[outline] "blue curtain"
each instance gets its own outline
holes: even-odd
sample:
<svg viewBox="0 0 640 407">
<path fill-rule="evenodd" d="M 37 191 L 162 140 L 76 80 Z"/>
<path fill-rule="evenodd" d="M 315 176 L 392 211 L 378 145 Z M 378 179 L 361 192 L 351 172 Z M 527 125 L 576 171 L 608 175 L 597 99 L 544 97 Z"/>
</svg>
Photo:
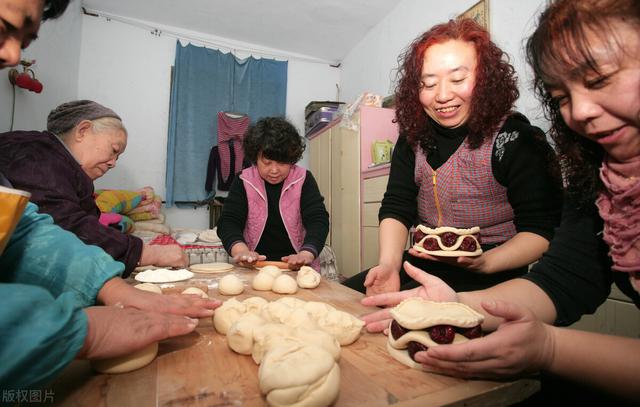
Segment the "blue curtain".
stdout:
<svg viewBox="0 0 640 407">
<path fill-rule="evenodd" d="M 217 114 L 220 110 L 246 113 L 250 118 L 252 123 L 263 117 L 272 116 L 285 116 L 286 108 L 287 73 L 288 65 L 287 61 L 279 61 L 249 57 L 243 60 L 238 59 L 230 53 L 226 53 L 189 44 L 183 47 L 177 40 L 171 95 L 167 152 L 166 193 L 166 205 L 170 207 L 177 202 L 192 202 L 204 200 L 207 196 L 204 185 L 209 154 L 211 147 L 217 144 Z"/>
</svg>

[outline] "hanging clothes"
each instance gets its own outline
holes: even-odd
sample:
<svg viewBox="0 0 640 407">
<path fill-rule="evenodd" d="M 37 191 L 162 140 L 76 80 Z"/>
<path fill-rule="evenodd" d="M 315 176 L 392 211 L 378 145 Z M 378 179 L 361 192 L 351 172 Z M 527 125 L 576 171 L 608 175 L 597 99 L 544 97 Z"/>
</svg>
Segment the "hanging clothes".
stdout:
<svg viewBox="0 0 640 407">
<path fill-rule="evenodd" d="M 218 146 L 215 146 L 211 149 L 207 168 L 207 175 L 204 189 L 208 192 L 214 191 L 213 184 L 217 173 L 218 184 L 217 189 L 223 191 L 228 191 L 231 184 L 236 175 L 244 169 L 244 154 L 242 148 L 242 142 L 250 121 L 248 116 L 235 113 L 225 112 L 218 112 Z"/>
</svg>

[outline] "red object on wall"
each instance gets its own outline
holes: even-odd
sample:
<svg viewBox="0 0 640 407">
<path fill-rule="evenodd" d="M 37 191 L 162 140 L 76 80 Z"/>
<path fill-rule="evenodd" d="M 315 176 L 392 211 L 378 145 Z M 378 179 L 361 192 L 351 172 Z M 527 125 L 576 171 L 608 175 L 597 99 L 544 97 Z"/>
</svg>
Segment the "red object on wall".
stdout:
<svg viewBox="0 0 640 407">
<path fill-rule="evenodd" d="M 15 69 L 9 69 L 9 80 L 12 85 L 37 93 L 41 93 L 43 89 L 43 84 L 35 78 L 35 74 L 33 70 L 27 68 L 35 63 L 35 61 L 30 62 L 26 61 L 22 61 L 20 62 L 24 69 L 22 73 L 20 73 Z"/>
</svg>

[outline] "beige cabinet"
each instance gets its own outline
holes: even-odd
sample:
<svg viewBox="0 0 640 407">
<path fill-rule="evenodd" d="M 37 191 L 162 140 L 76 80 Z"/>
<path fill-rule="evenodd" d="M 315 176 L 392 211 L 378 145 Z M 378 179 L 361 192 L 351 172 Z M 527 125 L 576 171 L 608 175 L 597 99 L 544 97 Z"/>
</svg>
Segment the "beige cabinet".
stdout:
<svg viewBox="0 0 640 407">
<path fill-rule="evenodd" d="M 325 199 L 325 204 L 330 215 L 330 232 L 327 242 L 335 252 L 338 271 L 346 277 L 350 277 L 371 266 L 377 264 L 378 252 L 378 233 L 377 213 L 386 185 L 389 164 L 374 168 L 368 168 L 371 161 L 371 143 L 377 140 L 389 140 L 395 143 L 397 139 L 397 125 L 393 123 L 394 111 L 390 109 L 363 107 L 352 120 L 356 125 L 356 129 L 341 126 L 338 122 L 309 137 L 308 145 L 310 170 L 318 181 L 320 190 Z"/>
<path fill-rule="evenodd" d="M 623 336 L 634 338 L 640 338 L 640 314 L 635 306 L 614 284 L 609 297 L 597 310 L 593 315 L 585 315 L 577 322 L 572 325 L 571 328 L 594 332 Z"/>
</svg>

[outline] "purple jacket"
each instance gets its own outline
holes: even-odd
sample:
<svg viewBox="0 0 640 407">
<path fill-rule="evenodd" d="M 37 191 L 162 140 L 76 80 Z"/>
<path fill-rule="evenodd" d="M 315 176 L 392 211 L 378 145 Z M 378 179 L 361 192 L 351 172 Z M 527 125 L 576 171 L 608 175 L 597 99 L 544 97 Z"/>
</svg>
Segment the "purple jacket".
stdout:
<svg viewBox="0 0 640 407">
<path fill-rule="evenodd" d="M 143 244 L 141 239 L 131 236 L 99 223 L 100 212 L 94 201 L 94 188 L 92 180 L 87 176 L 78 163 L 61 141 L 54 134 L 47 132 L 36 132 L 17 131 L 0 134 L 0 169 L 15 187 L 31 193 L 31 201 L 39 206 L 39 212 L 51 215 L 55 223 L 77 235 L 84 243 L 99 246 L 116 260 L 125 264 L 124 277 L 128 276 L 135 268 L 141 257 Z"/>
</svg>

